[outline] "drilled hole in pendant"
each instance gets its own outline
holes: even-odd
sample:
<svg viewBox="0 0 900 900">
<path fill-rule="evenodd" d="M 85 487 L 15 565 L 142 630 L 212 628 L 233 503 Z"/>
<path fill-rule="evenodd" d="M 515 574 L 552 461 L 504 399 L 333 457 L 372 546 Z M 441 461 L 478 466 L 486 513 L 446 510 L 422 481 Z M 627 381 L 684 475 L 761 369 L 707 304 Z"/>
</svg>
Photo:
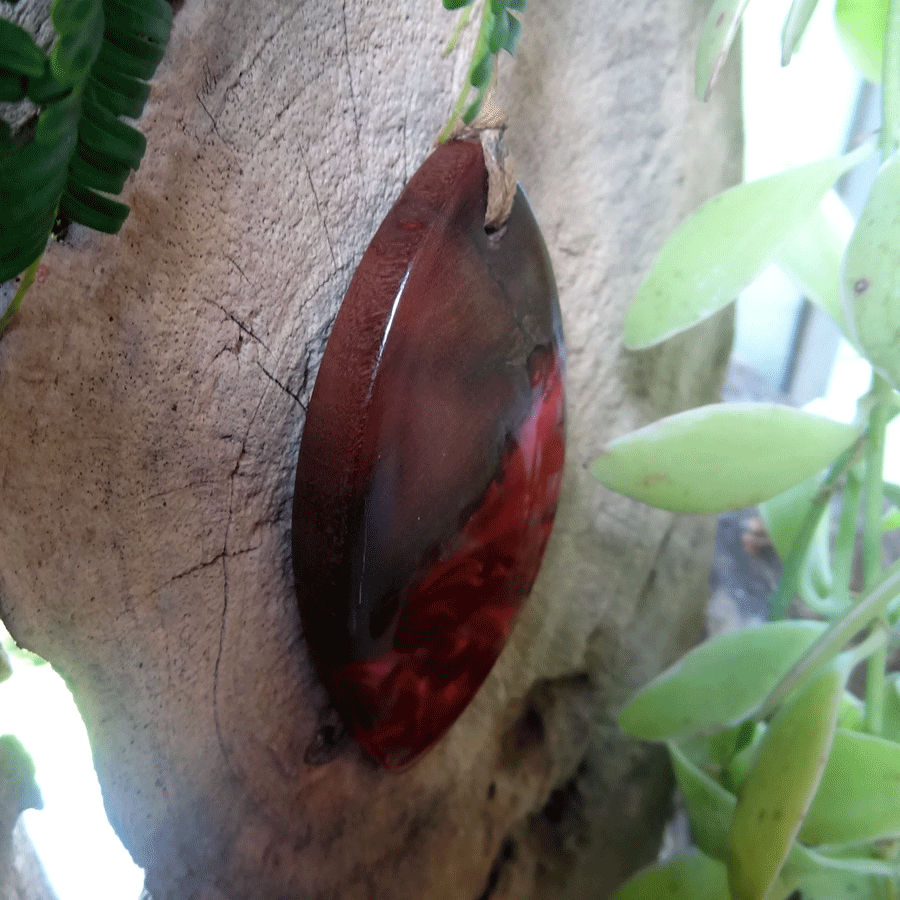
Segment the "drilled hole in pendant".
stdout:
<svg viewBox="0 0 900 900">
<path fill-rule="evenodd" d="M 491 245 L 494 246 L 498 245 L 506 233 L 507 229 L 507 223 L 505 222 L 498 226 L 485 226 L 485 232 Z"/>
</svg>

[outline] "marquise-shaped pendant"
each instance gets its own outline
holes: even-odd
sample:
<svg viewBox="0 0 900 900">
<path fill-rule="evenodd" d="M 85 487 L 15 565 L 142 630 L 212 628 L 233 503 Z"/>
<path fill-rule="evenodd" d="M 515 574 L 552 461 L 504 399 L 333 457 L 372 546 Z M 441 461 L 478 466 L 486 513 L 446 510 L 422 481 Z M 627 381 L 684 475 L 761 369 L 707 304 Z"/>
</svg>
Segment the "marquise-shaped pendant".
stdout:
<svg viewBox="0 0 900 900">
<path fill-rule="evenodd" d="M 298 461 L 293 516 L 294 569 L 304 629 L 313 660 L 339 714 L 368 754 L 387 768 L 406 765 L 432 746 L 451 726 L 483 683 L 509 636 L 515 616 L 534 583 L 554 519 L 564 460 L 564 354 L 556 287 L 543 238 L 520 189 L 501 235 L 486 233 L 487 176 L 481 145 L 460 139 L 438 147 L 414 175 L 376 233 L 353 278 L 330 336 L 310 403 Z"/>
</svg>

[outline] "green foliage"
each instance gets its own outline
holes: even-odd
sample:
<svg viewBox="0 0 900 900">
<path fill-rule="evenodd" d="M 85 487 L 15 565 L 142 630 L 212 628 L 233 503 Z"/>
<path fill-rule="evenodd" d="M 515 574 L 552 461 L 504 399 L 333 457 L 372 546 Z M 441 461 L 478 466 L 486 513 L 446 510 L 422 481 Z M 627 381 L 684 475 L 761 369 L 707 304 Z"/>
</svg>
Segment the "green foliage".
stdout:
<svg viewBox="0 0 900 900">
<path fill-rule="evenodd" d="M 681 900 L 723 900 L 727 895 L 727 873 L 724 865 L 699 851 L 692 851 L 665 864 L 648 867 L 624 885 L 615 895 L 615 900 Z"/>
<path fill-rule="evenodd" d="M 527 0 L 484 0 L 481 21 L 466 81 L 449 120 L 439 136 L 439 141 L 447 140 L 460 117 L 465 124 L 472 123 L 480 111 L 493 79 L 497 56 L 503 49 L 511 55 L 515 53 L 521 33 L 521 21 L 513 13 L 525 10 Z M 463 9 L 463 16 L 458 32 L 467 23 L 474 0 L 443 0 L 444 7 L 449 10 Z M 455 45 L 458 33 L 450 43 Z"/>
<path fill-rule="evenodd" d="M 696 54 L 695 88 L 698 98 L 708 100 L 738 30 L 742 16 L 749 0 L 714 0 L 705 22 Z"/>
<path fill-rule="evenodd" d="M 830 555 L 830 522 L 827 514 L 827 503 L 832 493 L 823 487 L 823 480 L 817 475 L 762 503 L 759 508 L 775 550 L 783 561 L 791 561 L 795 548 L 805 551 L 803 557 L 797 560 L 798 576 L 794 589 L 798 591 L 808 606 L 822 616 L 829 617 L 842 613 L 846 607 L 844 592 L 837 590 Z"/>
<path fill-rule="evenodd" d="M 900 782 L 900 746 L 897 742 L 851 730 L 838 729 L 818 790 L 803 823 L 799 836 L 803 843 L 827 845 L 860 844 L 874 841 L 900 838 L 900 805 L 896 801 L 897 786 Z"/>
<path fill-rule="evenodd" d="M 667 742 L 697 847 L 687 855 L 640 872 L 617 893 L 616 900 L 695 900 L 785 900 L 796 891 L 803 900 L 897 900 L 900 885 L 900 675 L 884 671 L 900 625 L 900 562 L 882 571 L 882 534 L 900 526 L 900 487 L 884 482 L 885 430 L 900 408 L 900 28 L 900 0 L 838 0 L 834 15 L 851 56 L 869 77 L 882 82 L 881 170 L 855 228 L 822 200 L 833 181 L 872 152 L 870 147 L 730 190 L 706 204 L 674 233 L 641 286 L 626 319 L 625 342 L 632 350 L 653 345 L 696 324 L 728 302 L 773 260 L 831 317 L 875 368 L 871 389 L 858 403 L 857 426 L 842 425 L 775 405 L 721 404 L 672 416 L 608 443 L 592 470 L 606 486 L 664 509 L 697 512 L 736 508 L 757 502 L 785 571 L 770 600 L 770 624 L 717 637 L 691 652 L 639 692 L 620 713 L 619 726 L 636 737 Z M 714 0 L 697 54 L 697 92 L 707 97 L 740 22 L 747 0 Z M 791 60 L 815 8 L 816 0 L 793 0 L 782 33 L 782 58 Z M 822 621 L 780 621 L 797 594 Z M 852 668 L 865 665 L 865 697 L 857 698 L 844 687 Z M 863 590 L 854 594 L 850 577 L 855 556 L 862 556 Z M 832 500 L 841 499 L 837 523 L 832 522 Z"/>
<path fill-rule="evenodd" d="M 783 66 L 787 66 L 799 45 L 817 5 L 818 0 L 793 0 L 782 30 L 782 48 L 781 61 Z"/>
<path fill-rule="evenodd" d="M 882 73 L 883 51 L 887 24 L 888 0 L 837 0 L 835 7 L 835 19 L 838 34 L 849 57 L 866 78 L 876 83 L 881 81 Z"/>
<path fill-rule="evenodd" d="M 853 340 L 845 320 L 841 286 L 841 268 L 853 225 L 848 213 L 839 201 L 832 204 L 827 196 L 810 217 L 793 229 L 775 253 L 774 261 L 794 282 L 807 298 L 825 311 L 842 330 L 848 339 Z"/>
<path fill-rule="evenodd" d="M 659 508 L 680 512 L 709 513 L 749 506 L 769 498 L 814 475 L 857 439 L 858 428 L 778 404 L 764 403 L 713 404 L 672 415 L 609 443 L 592 466 L 592 472 L 606 487 Z M 785 455 L 783 448 L 792 447 L 792 453 Z"/>
<path fill-rule="evenodd" d="M 870 155 L 873 148 L 868 144 L 843 157 L 813 163 L 731 189 L 710 200 L 678 228 L 660 252 L 625 318 L 625 345 L 632 350 L 651 346 L 696 324 L 734 300 L 737 294 L 751 283 L 770 262 L 794 230 L 804 225 L 838 177 Z"/>
<path fill-rule="evenodd" d="M 781 872 L 822 776 L 835 731 L 840 699 L 847 674 L 835 669 L 826 669 L 821 675 L 778 711 L 762 739 L 753 765 L 741 787 L 729 830 L 727 863 L 730 889 L 733 900 L 764 900 Z"/>
<path fill-rule="evenodd" d="M 142 135 L 118 117 L 139 117 L 149 95 L 149 81 L 163 55 L 171 24 L 171 8 L 165 0 L 54 0 L 50 13 L 57 37 L 48 57 L 23 28 L 0 19 L 0 94 L 6 101 L 26 98 L 41 108 L 31 134 L 27 128 L 14 135 L 6 122 L 0 132 L 0 281 L 8 280 L 33 264 L 41 256 L 57 214 L 108 234 L 119 231 L 130 208 L 112 197 L 121 192 L 128 175 L 139 166 L 146 144 Z"/>
<path fill-rule="evenodd" d="M 647 740 L 671 740 L 694 734 L 722 730 L 741 723 L 753 715 L 815 640 L 821 637 L 825 629 L 820 623 L 801 621 L 767 623 L 757 628 L 723 634 L 697 647 L 641 690 L 619 714 L 619 726 L 629 734 Z M 742 666 L 742 677 L 735 682 L 734 671 Z"/>
<path fill-rule="evenodd" d="M 900 388 L 900 345 L 896 328 L 900 320 L 900 199 L 900 154 L 895 153 L 882 166 L 845 253 L 843 273 L 843 290 L 850 309 L 850 324 L 858 345 L 874 366 L 893 388 Z"/>
</svg>

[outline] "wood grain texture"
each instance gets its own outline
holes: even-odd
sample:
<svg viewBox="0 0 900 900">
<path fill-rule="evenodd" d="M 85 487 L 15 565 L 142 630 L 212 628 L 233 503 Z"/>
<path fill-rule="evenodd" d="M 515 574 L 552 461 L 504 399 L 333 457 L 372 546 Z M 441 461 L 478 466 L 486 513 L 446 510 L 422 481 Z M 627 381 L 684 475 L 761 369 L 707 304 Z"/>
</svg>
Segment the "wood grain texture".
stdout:
<svg viewBox="0 0 900 900">
<path fill-rule="evenodd" d="M 499 95 L 510 116 L 509 143 L 556 268 L 568 348 L 569 387 L 567 480 L 541 577 L 504 653 L 470 708 L 422 763 L 397 776 L 378 771 L 351 745 L 327 765 L 307 766 L 303 756 L 316 736 L 326 697 L 309 665 L 294 598 L 290 556 L 290 496 L 304 414 L 327 335 L 356 262 L 402 186 L 427 154 L 464 72 L 465 57 L 439 58 L 453 21 L 438 3 L 241 3 L 183 4 L 142 125 L 149 139 L 146 159 L 125 193 L 134 211 L 117 239 L 73 229 L 67 242 L 50 248 L 33 288 L 0 348 L 0 614 L 17 641 L 49 659 L 68 679 L 87 724 L 110 820 L 146 874 L 154 900 L 425 898 L 597 898 L 651 851 L 668 783 L 657 757 L 617 736 L 611 716 L 631 689 L 698 637 L 712 543 L 711 523 L 651 511 L 602 491 L 586 470 L 602 442 L 650 419 L 715 397 L 730 339 L 730 320 L 722 315 L 656 352 L 631 357 L 619 345 L 624 310 L 660 244 L 688 210 L 737 177 L 740 158 L 737 78 L 732 70 L 708 107 L 692 99 L 692 52 L 701 20 L 694 0 L 531 4 L 516 65 L 504 66 Z"/>
</svg>

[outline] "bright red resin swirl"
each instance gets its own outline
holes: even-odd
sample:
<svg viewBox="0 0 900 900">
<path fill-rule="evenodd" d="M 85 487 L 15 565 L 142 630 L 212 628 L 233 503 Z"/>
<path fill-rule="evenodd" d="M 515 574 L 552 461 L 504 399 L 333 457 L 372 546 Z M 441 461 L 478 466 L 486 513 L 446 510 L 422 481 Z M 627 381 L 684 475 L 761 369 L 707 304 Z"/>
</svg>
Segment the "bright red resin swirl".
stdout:
<svg viewBox="0 0 900 900">
<path fill-rule="evenodd" d="M 298 465 L 294 510 L 294 565 L 305 632 L 317 668 L 337 710 L 368 754 L 388 768 L 407 765 L 435 743 L 467 706 L 495 663 L 537 575 L 556 510 L 564 460 L 564 359 L 555 286 L 545 247 L 525 198 L 518 192 L 505 232 L 497 239 L 485 234 L 486 175 L 479 144 L 454 142 L 437 149 L 414 176 L 376 234 L 353 279 L 330 337 L 309 409 Z"/>
</svg>

